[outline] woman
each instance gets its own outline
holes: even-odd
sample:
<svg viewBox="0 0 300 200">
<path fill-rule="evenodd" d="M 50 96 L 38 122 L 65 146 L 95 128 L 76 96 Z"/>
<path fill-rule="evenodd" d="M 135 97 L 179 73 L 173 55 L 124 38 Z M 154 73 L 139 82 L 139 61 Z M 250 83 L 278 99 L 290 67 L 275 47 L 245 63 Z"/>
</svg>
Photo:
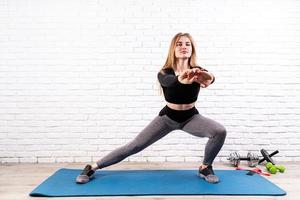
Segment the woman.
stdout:
<svg viewBox="0 0 300 200">
<path fill-rule="evenodd" d="M 174 130 L 182 130 L 195 136 L 200 137 L 208 137 L 209 139 L 206 145 L 203 162 L 199 169 L 199 176 L 211 183 L 215 183 L 219 182 L 219 178 L 214 173 L 212 166 L 214 160 L 224 143 L 226 132 L 225 128 L 220 124 L 201 115 L 195 107 L 195 103 L 199 93 L 200 87 L 205 88 L 214 82 L 214 76 L 206 70 L 200 67 L 196 63 L 196 53 L 193 39 L 189 33 L 178 33 L 173 38 L 170 45 L 167 59 L 165 64 L 158 74 L 158 79 L 162 88 L 167 104 L 153 120 L 150 124 L 143 129 L 131 142 L 113 151 L 92 165 L 87 165 L 81 173 L 76 179 L 76 183 L 87 183 L 97 169 L 101 169 L 119 162 L 131 155 L 139 152 Z"/>
</svg>

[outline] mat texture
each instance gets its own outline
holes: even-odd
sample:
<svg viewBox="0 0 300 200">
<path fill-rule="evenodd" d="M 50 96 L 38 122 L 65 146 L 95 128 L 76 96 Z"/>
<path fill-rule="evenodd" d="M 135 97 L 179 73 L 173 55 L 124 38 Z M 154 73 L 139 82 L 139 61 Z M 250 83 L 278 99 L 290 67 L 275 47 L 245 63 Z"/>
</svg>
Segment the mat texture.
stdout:
<svg viewBox="0 0 300 200">
<path fill-rule="evenodd" d="M 54 196 L 58 197 L 69 196 L 120 196 L 124 195 L 128 196 L 140 195 L 138 196 L 149 195 L 248 195 L 259 196 L 263 195 L 270 196 L 286 195 L 286 192 L 265 178 L 257 174 L 251 176 L 246 175 L 247 171 L 231 170 L 215 170 L 221 181 L 217 184 L 211 184 L 198 177 L 196 170 L 109 170 L 100 170 L 95 173 L 95 177 L 88 184 L 75 184 L 76 176 L 82 171 L 75 169 L 66 169 L 62 168 L 56 172 L 37 187 L 30 193 L 30 196 Z"/>
</svg>

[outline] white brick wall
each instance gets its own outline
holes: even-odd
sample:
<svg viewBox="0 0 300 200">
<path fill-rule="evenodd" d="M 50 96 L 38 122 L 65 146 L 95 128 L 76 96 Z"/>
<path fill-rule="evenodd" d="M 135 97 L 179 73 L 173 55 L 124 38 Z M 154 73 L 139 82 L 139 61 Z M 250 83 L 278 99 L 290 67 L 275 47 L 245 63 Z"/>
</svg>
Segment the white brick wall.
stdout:
<svg viewBox="0 0 300 200">
<path fill-rule="evenodd" d="M 128 142 L 154 118 L 165 104 L 163 99 L 158 93 L 156 74 L 165 61 L 170 40 L 178 32 L 188 32 L 192 34 L 197 44 L 198 62 L 216 75 L 216 82 L 207 89 L 201 91 L 197 105 L 199 112 L 224 124 L 228 132 L 227 140 L 217 159 L 225 161 L 228 154 L 234 150 L 246 155 L 247 151 L 258 152 L 262 147 L 270 151 L 279 149 L 280 153 L 275 159 L 283 161 L 300 161 L 300 155 L 300 31 L 300 1 L 260 0 L 248 1 L 222 0 L 218 1 L 172 0 L 161 1 L 157 0 L 140 1 L 136 0 L 50 0 L 46 1 L 30 0 L 0 0 L 0 162 L 86 162 L 95 161 L 114 149 Z M 207 139 L 200 139 L 179 131 L 175 131 L 149 148 L 127 159 L 131 161 L 201 161 Z"/>
</svg>

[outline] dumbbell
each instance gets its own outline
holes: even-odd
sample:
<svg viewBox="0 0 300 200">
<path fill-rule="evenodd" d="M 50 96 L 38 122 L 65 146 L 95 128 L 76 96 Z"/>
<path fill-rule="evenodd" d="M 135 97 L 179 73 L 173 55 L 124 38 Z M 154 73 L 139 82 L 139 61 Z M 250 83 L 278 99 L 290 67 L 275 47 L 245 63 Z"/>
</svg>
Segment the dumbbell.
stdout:
<svg viewBox="0 0 300 200">
<path fill-rule="evenodd" d="M 282 173 L 284 173 L 285 169 L 285 167 L 281 165 L 278 166 L 274 165 L 270 162 L 269 161 L 266 165 L 267 170 L 272 174 L 276 174 L 277 172 L 278 171 Z"/>
<path fill-rule="evenodd" d="M 238 167 L 240 163 L 240 161 L 244 161 L 242 160 L 248 161 L 248 166 L 250 167 L 254 167 L 258 164 L 259 160 L 259 159 L 258 155 L 250 153 L 251 152 L 248 152 L 247 157 L 242 157 L 236 152 L 230 153 L 230 156 L 227 158 L 233 166 Z"/>
</svg>

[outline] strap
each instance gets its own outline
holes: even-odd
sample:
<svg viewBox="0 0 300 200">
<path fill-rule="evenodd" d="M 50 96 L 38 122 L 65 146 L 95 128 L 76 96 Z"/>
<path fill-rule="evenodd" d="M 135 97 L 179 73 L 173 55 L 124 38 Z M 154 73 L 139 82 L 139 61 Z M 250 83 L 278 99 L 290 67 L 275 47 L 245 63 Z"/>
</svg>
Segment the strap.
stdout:
<svg viewBox="0 0 300 200">
<path fill-rule="evenodd" d="M 249 174 L 247 175 L 251 175 L 251 173 L 255 173 L 266 176 L 270 176 L 270 173 L 268 173 L 262 172 L 262 170 L 258 168 L 250 169 L 245 169 L 238 167 L 236 167 L 236 170 L 242 170 L 249 171 Z"/>
</svg>

